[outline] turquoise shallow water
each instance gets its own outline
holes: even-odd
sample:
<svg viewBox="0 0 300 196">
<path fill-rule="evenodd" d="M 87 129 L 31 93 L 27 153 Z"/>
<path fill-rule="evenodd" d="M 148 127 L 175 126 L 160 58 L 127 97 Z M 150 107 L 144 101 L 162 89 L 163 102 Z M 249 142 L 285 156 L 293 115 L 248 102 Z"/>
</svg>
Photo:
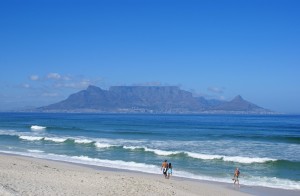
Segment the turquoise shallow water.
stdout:
<svg viewBox="0 0 300 196">
<path fill-rule="evenodd" d="M 231 182 L 232 175 L 235 167 L 239 167 L 241 171 L 241 183 L 247 185 L 253 185 L 289 189 L 300 189 L 300 116 L 286 116 L 282 115 L 262 116 L 230 115 L 157 115 L 79 114 L 0 113 L 0 152 L 86 164 L 91 165 L 125 169 L 150 173 L 160 173 L 161 162 L 166 159 L 174 166 L 174 175 L 183 177 L 224 182 Z"/>
</svg>

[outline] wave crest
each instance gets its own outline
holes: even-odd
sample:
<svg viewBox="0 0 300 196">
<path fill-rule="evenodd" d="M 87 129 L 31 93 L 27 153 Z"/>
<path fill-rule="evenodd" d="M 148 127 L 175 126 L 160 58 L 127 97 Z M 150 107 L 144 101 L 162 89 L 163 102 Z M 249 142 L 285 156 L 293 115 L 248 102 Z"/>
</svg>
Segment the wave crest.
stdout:
<svg viewBox="0 0 300 196">
<path fill-rule="evenodd" d="M 45 137 L 31 136 L 21 136 L 18 138 L 25 140 L 34 141 L 41 140 Z"/>
<path fill-rule="evenodd" d="M 263 163 L 271 161 L 277 161 L 277 159 L 268 158 L 264 157 L 264 158 L 255 157 L 251 158 L 253 157 L 248 157 L 232 156 L 233 157 L 228 156 L 224 156 L 221 158 L 225 161 L 229 161 L 243 163 L 249 163 L 247 164 L 254 163 Z"/>
<path fill-rule="evenodd" d="M 46 141 L 50 141 L 60 143 L 64 142 L 68 139 L 61 138 L 49 137 L 45 137 L 44 140 Z"/>
<path fill-rule="evenodd" d="M 108 148 L 113 147 L 116 145 L 112 145 L 105 143 L 96 142 L 95 145 L 97 148 Z"/>
<path fill-rule="evenodd" d="M 87 139 L 75 139 L 74 141 L 75 143 L 84 144 L 89 144 L 94 142 L 94 141 Z"/>
<path fill-rule="evenodd" d="M 31 130 L 35 131 L 39 131 L 44 130 L 47 128 L 43 126 L 33 125 L 31 127 Z"/>
<path fill-rule="evenodd" d="M 19 136 L 20 139 L 26 140 L 30 141 L 41 140 L 56 142 L 60 143 L 65 142 L 68 140 L 75 143 L 76 144 L 91 144 L 98 148 L 102 148 L 119 147 L 128 150 L 139 150 L 141 151 L 153 153 L 160 156 L 185 156 L 196 159 L 207 160 L 219 160 L 229 162 L 234 162 L 246 164 L 259 163 L 263 163 L 277 161 L 277 159 L 270 158 L 266 157 L 250 157 L 236 156 L 232 156 L 213 154 L 205 154 L 193 152 L 185 151 L 170 150 L 166 150 L 151 148 L 144 146 L 127 146 L 117 145 L 113 142 L 105 141 L 103 142 L 99 140 L 93 140 L 89 138 L 59 138 L 55 137 L 23 136 Z"/>
<path fill-rule="evenodd" d="M 204 154 L 192 152 L 180 151 L 168 151 L 156 149 L 146 148 L 148 147 L 132 146 L 123 146 L 124 149 L 135 150 L 143 150 L 146 152 L 151 152 L 158 155 L 163 156 L 168 156 L 184 154 L 185 155 L 192 158 L 204 160 L 212 160 L 216 159 L 217 160 L 221 160 L 231 162 L 235 162 L 247 164 L 256 163 L 263 163 L 271 161 L 277 161 L 277 159 L 268 158 L 264 157 L 265 158 L 255 157 L 248 157 L 234 156 L 216 155 Z"/>
</svg>

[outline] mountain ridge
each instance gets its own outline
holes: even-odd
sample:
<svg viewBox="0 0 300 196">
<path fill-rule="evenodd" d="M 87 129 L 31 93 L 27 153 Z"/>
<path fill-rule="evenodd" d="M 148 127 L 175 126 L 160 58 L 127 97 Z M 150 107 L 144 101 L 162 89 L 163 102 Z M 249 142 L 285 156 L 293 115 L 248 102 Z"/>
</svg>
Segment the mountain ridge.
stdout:
<svg viewBox="0 0 300 196">
<path fill-rule="evenodd" d="M 45 112 L 88 112 L 111 113 L 168 113 L 172 114 L 181 113 L 225 113 L 258 114 L 270 114 L 274 112 L 263 108 L 245 100 L 239 95 L 230 101 L 212 100 L 206 99 L 203 97 L 194 97 L 191 92 L 183 90 L 176 86 L 111 86 L 108 90 L 104 90 L 96 86 L 91 85 L 86 89 L 72 94 L 66 99 L 60 102 L 37 108 L 36 111 Z"/>
</svg>

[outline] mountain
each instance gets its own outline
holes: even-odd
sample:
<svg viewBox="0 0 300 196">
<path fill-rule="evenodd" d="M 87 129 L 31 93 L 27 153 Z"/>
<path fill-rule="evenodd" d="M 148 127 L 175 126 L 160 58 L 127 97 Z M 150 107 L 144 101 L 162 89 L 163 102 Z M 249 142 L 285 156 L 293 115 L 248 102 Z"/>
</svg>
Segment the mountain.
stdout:
<svg viewBox="0 0 300 196">
<path fill-rule="evenodd" d="M 225 103 L 225 101 L 213 99 L 206 99 L 203 97 L 195 97 L 196 100 L 197 98 L 198 103 L 201 105 L 204 110 L 211 110 L 216 107 L 224 103 Z"/>
<path fill-rule="evenodd" d="M 232 100 L 228 102 L 224 102 L 211 108 L 211 110 L 220 111 L 226 111 L 237 112 L 242 111 L 246 113 L 270 113 L 272 112 L 256 105 L 245 100 L 239 95 Z"/>
<path fill-rule="evenodd" d="M 174 86 L 112 86 L 108 91 L 95 86 L 89 86 L 87 89 L 70 95 L 66 100 L 43 107 L 37 108 L 37 111 L 46 112 L 97 112 L 120 113 L 261 113 L 272 113 L 272 112 L 249 102 L 245 100 L 239 95 L 229 102 L 217 100 L 209 100 L 202 97 L 194 97 L 191 92 L 186 91 Z"/>
</svg>

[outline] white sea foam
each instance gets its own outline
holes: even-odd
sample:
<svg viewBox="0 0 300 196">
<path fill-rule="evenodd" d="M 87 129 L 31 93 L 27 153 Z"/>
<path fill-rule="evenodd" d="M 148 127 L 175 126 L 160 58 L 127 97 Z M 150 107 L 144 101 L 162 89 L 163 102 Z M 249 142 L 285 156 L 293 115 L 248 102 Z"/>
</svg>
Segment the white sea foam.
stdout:
<svg viewBox="0 0 300 196">
<path fill-rule="evenodd" d="M 158 155 L 163 156 L 167 156 L 179 154 L 183 153 L 190 157 L 197 159 L 208 160 L 218 159 L 221 160 L 231 162 L 235 162 L 248 164 L 255 163 L 262 163 L 270 161 L 277 161 L 277 159 L 268 158 L 250 157 L 233 156 L 217 155 L 204 154 L 192 152 L 178 151 L 167 151 L 163 150 L 155 149 L 139 146 L 123 146 L 124 149 L 135 150 L 140 149 L 144 149 L 144 151 L 148 152 L 152 152 Z"/>
<path fill-rule="evenodd" d="M 84 144 L 88 144 L 94 142 L 92 140 L 86 139 L 75 139 L 74 141 L 75 143 Z"/>
<path fill-rule="evenodd" d="M 47 128 L 43 126 L 33 125 L 31 126 L 31 130 L 36 131 L 41 131 L 46 129 Z"/>
<path fill-rule="evenodd" d="M 30 149 L 26 150 L 29 152 L 36 153 L 43 153 L 45 151 L 40 150 Z"/>
<path fill-rule="evenodd" d="M 52 137 L 45 137 L 44 140 L 49 141 L 55 142 L 59 143 L 64 142 L 68 139 L 64 138 L 60 138 Z"/>
<path fill-rule="evenodd" d="M 43 139 L 43 137 L 33 136 L 19 136 L 19 138 L 25 140 L 34 141 Z"/>
<path fill-rule="evenodd" d="M 300 182 L 298 181 L 296 181 L 284 179 L 273 177 L 265 177 L 251 176 L 247 176 L 247 178 L 243 178 L 243 184 L 250 186 L 258 186 L 259 183 L 259 186 L 275 188 L 295 190 L 300 190 Z"/>
<path fill-rule="evenodd" d="M 0 135 L 7 135 L 14 136 L 19 134 L 14 130 L 0 130 Z"/>
<path fill-rule="evenodd" d="M 217 159 L 221 159 L 223 157 L 220 155 L 211 155 L 196 153 L 190 152 L 186 152 L 184 153 L 193 158 L 207 160 Z"/>
<path fill-rule="evenodd" d="M 147 152 L 153 152 L 155 154 L 163 156 L 167 156 L 177 154 L 182 152 L 178 151 L 167 151 L 163 150 L 155 149 L 150 148 L 141 146 L 123 146 L 124 150 L 125 149 L 133 150 L 142 149 Z"/>
<path fill-rule="evenodd" d="M 131 146 L 123 146 L 124 149 L 135 150 L 140 148 L 141 147 Z"/>
<path fill-rule="evenodd" d="M 270 161 L 277 161 L 277 159 L 266 158 L 252 157 L 254 158 L 250 157 L 232 156 L 216 155 L 198 154 L 200 153 L 198 153 L 186 152 L 187 155 L 194 158 L 206 160 L 219 159 L 223 160 L 224 161 L 236 162 L 241 163 L 249 164 L 254 163 L 262 163 Z"/>
<path fill-rule="evenodd" d="M 160 174 L 161 173 L 160 168 L 159 166 L 155 165 L 134 162 L 132 161 L 112 160 L 93 158 L 91 158 L 87 156 L 72 156 L 53 154 L 29 154 L 20 152 L 19 154 L 27 156 L 32 156 L 40 158 L 48 159 L 53 160 L 63 161 L 75 163 L 91 165 L 104 167 L 120 169 L 132 170 L 133 171 L 138 171 L 146 173 Z M 9 153 L 11 152 L 7 152 L 5 153 Z M 4 152 L 6 151 L 1 151 Z"/>
<path fill-rule="evenodd" d="M 241 181 L 240 179 L 240 184 L 250 186 L 258 186 L 274 188 L 278 188 L 292 190 L 300 190 L 300 183 L 297 181 L 290 180 L 277 178 L 275 177 L 263 177 L 247 176 L 247 178 L 243 177 Z M 228 183 L 228 178 L 215 177 L 203 175 L 196 175 L 188 172 L 182 171 L 176 171 L 176 174 L 173 174 L 179 177 L 183 177 L 192 179 L 203 180 L 207 180 L 211 181 Z"/>
<path fill-rule="evenodd" d="M 85 156 L 72 156 L 71 158 L 74 162 L 86 164 L 98 166 L 109 167 L 121 169 L 125 169 L 130 170 L 139 171 L 147 173 L 160 173 L 160 170 L 158 166 L 154 165 L 147 164 L 134 162 L 130 162 L 119 160 L 110 160 L 102 159 L 92 158 Z"/>
<path fill-rule="evenodd" d="M 144 150 L 148 152 L 152 152 L 158 155 L 165 156 L 173 155 L 181 153 L 180 151 L 166 151 L 157 149 L 153 149 L 145 147 Z"/>
<path fill-rule="evenodd" d="M 225 161 L 229 161 L 243 163 L 262 163 L 270 161 L 277 161 L 277 159 L 266 158 L 262 158 L 254 157 L 255 158 L 248 157 L 232 156 L 233 157 L 228 156 L 224 156 L 221 158 Z"/>
<path fill-rule="evenodd" d="M 123 146 L 124 149 L 133 150 L 144 149 L 144 147 L 140 146 Z"/>
<path fill-rule="evenodd" d="M 97 148 L 107 148 L 115 146 L 116 145 L 112 145 L 105 143 L 96 142 L 95 145 Z"/>
<path fill-rule="evenodd" d="M 229 162 L 234 162 L 247 164 L 256 163 L 264 163 L 270 161 L 277 161 L 277 159 L 270 158 L 264 157 L 253 157 L 231 156 L 222 155 L 206 154 L 192 152 L 180 151 L 169 151 L 151 148 L 150 148 L 143 146 L 123 146 L 124 149 L 133 150 L 142 149 L 146 152 L 151 152 L 160 156 L 169 156 L 178 154 L 183 153 L 190 157 L 197 159 L 208 160 L 218 159 L 221 160 Z M 82 144 L 87 144 L 95 142 L 95 146 L 98 148 L 108 148 L 114 146 L 119 146 L 111 143 L 113 143 L 113 141 L 109 140 L 102 140 L 106 142 L 100 142 L 99 138 L 96 142 L 90 139 L 85 138 L 75 139 L 77 138 L 73 138 L 75 143 Z M 33 136 L 20 136 L 20 139 L 32 141 L 36 140 L 40 140 L 44 138 L 43 137 Z M 45 137 L 44 140 L 56 142 L 63 142 L 67 140 L 67 138 Z"/>
</svg>

